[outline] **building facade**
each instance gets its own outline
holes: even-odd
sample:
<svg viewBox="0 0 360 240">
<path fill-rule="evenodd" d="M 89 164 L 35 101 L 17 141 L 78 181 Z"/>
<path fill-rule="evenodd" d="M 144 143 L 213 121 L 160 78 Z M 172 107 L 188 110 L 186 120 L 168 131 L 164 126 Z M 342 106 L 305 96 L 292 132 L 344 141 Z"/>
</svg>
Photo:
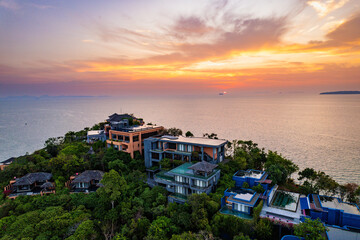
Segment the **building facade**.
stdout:
<svg viewBox="0 0 360 240">
<path fill-rule="evenodd" d="M 20 178 L 13 178 L 15 179 L 9 182 L 11 183 L 4 188 L 4 193 L 10 198 L 15 198 L 21 195 L 42 195 L 50 193 L 55 193 L 55 184 L 51 181 L 52 177 L 52 173 L 40 172 L 36 172 L 34 173 L 29 173 L 24 176 Z"/>
<path fill-rule="evenodd" d="M 165 188 L 168 192 L 172 193 L 168 198 L 168 202 L 173 202 L 184 203 L 189 195 L 194 194 L 199 194 L 204 193 L 208 194 L 214 190 L 217 183 L 220 177 L 220 170 L 215 168 L 218 166 L 204 161 L 193 164 L 191 163 L 185 163 L 169 171 L 162 171 L 155 174 L 153 179 L 154 185 L 161 186 Z"/>
<path fill-rule="evenodd" d="M 65 186 L 69 188 L 71 193 L 82 192 L 87 193 L 96 191 L 101 186 L 100 182 L 103 178 L 104 172 L 97 170 L 87 170 L 79 174 L 74 174 L 76 175 L 70 177 L 70 179 L 66 184 L 65 182 Z"/>
<path fill-rule="evenodd" d="M 266 192 L 268 190 L 268 186 L 272 183 L 272 180 L 268 179 L 267 180 L 268 174 L 264 171 L 250 169 L 246 170 L 240 170 L 234 174 L 232 179 L 235 181 L 235 186 L 238 187 L 242 187 L 245 182 L 249 185 L 249 189 L 259 184 L 261 184 L 263 188 L 264 188 Z"/>
<path fill-rule="evenodd" d="M 360 229 L 360 208 L 355 204 L 344 202 L 340 199 L 335 197 L 324 196 L 315 194 L 309 194 L 308 196 L 301 199 L 301 207 L 305 217 L 308 217 L 312 219 L 320 219 L 324 223 L 328 225 L 332 225 L 347 229 L 352 228 Z"/>
<path fill-rule="evenodd" d="M 109 139 L 106 141 L 109 148 L 112 144 L 115 149 L 121 151 L 126 152 L 130 154 L 133 159 L 134 157 L 134 152 L 139 151 L 143 155 L 144 144 L 144 140 L 150 137 L 158 135 L 165 129 L 161 126 L 145 125 L 143 126 L 136 126 L 124 128 L 121 128 L 121 130 L 109 130 Z"/>
<path fill-rule="evenodd" d="M 161 169 L 160 161 L 165 158 L 184 161 L 187 162 L 191 162 L 192 160 L 209 162 L 215 164 L 222 162 L 225 158 L 225 146 L 227 142 L 226 140 L 216 139 L 200 138 L 196 137 L 170 136 L 163 136 L 161 137 L 153 137 L 149 138 L 144 141 L 144 152 L 145 164 L 146 168 L 150 168 L 158 166 Z"/>
<path fill-rule="evenodd" d="M 104 130 L 92 130 L 87 132 L 87 143 L 91 143 L 90 144 L 97 141 L 106 141 L 106 136 Z"/>
<path fill-rule="evenodd" d="M 234 188 L 225 190 L 223 198 L 221 200 L 221 205 L 222 207 L 221 212 L 226 213 L 233 213 L 233 215 L 240 216 L 244 218 L 248 218 L 252 215 L 253 209 L 258 203 L 260 199 L 261 194 L 251 189 L 248 189 L 237 187 Z"/>
</svg>

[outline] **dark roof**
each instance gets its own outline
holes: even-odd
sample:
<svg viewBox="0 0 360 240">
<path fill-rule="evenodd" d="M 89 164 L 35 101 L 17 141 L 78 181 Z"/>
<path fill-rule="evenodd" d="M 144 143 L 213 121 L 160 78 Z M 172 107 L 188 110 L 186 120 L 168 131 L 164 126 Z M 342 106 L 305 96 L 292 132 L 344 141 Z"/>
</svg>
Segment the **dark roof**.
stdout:
<svg viewBox="0 0 360 240">
<path fill-rule="evenodd" d="M 113 122 L 119 122 L 123 120 L 124 119 L 130 118 L 134 119 L 136 118 L 128 114 L 120 114 L 120 115 L 116 113 L 115 113 L 111 115 L 110 115 L 108 120 L 106 121 Z"/>
<path fill-rule="evenodd" d="M 85 171 L 79 175 L 75 177 L 75 179 L 71 182 L 75 183 L 80 182 L 90 182 L 91 180 L 95 180 L 100 181 L 102 178 L 104 174 L 104 172 L 97 170 L 87 170 Z"/>
<path fill-rule="evenodd" d="M 50 173 L 41 172 L 37 172 L 35 173 L 29 173 L 26 175 L 18 179 L 16 179 L 16 183 L 12 184 L 15 186 L 24 185 L 30 185 L 36 182 L 43 182 L 51 179 L 52 178 L 52 174 Z"/>
<path fill-rule="evenodd" d="M 212 170 L 216 168 L 219 165 L 208 163 L 210 162 L 203 161 L 201 162 L 199 162 L 187 168 L 197 171 L 206 172 L 208 173 L 213 171 Z"/>
<path fill-rule="evenodd" d="M 40 188 L 45 189 L 52 188 L 55 186 L 50 182 L 46 182 L 40 186 L 42 187 Z"/>
<path fill-rule="evenodd" d="M 8 165 L 12 163 L 16 158 L 14 157 L 12 157 L 2 162 L 0 162 L 0 165 Z"/>
</svg>

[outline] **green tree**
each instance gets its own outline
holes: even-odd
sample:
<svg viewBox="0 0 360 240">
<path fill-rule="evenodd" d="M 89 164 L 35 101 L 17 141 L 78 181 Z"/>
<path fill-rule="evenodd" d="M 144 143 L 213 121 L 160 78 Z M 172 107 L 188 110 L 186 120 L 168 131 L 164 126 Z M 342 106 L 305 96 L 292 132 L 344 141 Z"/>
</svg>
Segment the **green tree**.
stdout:
<svg viewBox="0 0 360 240">
<path fill-rule="evenodd" d="M 317 220 L 312 220 L 306 217 L 305 222 L 299 224 L 294 227 L 294 233 L 296 236 L 303 237 L 307 240 L 317 240 L 326 239 L 325 234 L 327 230 L 327 228 L 322 224 L 320 220 L 316 219 Z"/>
<path fill-rule="evenodd" d="M 203 134 L 204 139 L 205 138 L 214 139 L 218 139 L 218 138 L 217 134 L 213 133 L 209 134 L 210 133 L 207 133 Z"/>
<path fill-rule="evenodd" d="M 240 234 L 235 236 L 233 239 L 234 240 L 251 240 L 251 238 L 247 235 L 242 234 L 244 233 L 240 233 Z"/>
<path fill-rule="evenodd" d="M 265 190 L 261 184 L 259 184 L 253 187 L 251 188 L 258 193 L 262 193 L 261 194 L 265 192 Z"/>
<path fill-rule="evenodd" d="M 272 226 L 269 220 L 265 219 L 261 219 L 255 224 L 254 231 L 255 229 L 255 234 L 258 239 L 262 239 L 266 240 L 267 239 L 271 239 L 272 235 Z"/>
<path fill-rule="evenodd" d="M 58 153 L 61 147 L 60 146 L 64 141 L 63 137 L 59 137 L 55 138 L 50 138 L 45 141 L 45 148 L 48 153 L 52 156 L 55 157 Z"/>
<path fill-rule="evenodd" d="M 256 221 L 260 218 L 260 214 L 262 210 L 264 202 L 265 201 L 261 200 L 258 205 L 259 206 L 254 207 L 253 212 L 253 218 L 254 222 L 258 222 Z"/>
<path fill-rule="evenodd" d="M 164 216 L 159 216 L 157 219 L 152 222 L 149 228 L 147 237 L 145 238 L 149 240 L 152 239 L 157 239 L 161 240 L 165 239 L 169 239 L 172 234 L 176 229 L 174 225 L 172 224 L 170 219 Z"/>
<path fill-rule="evenodd" d="M 189 131 L 187 131 L 185 135 L 187 137 L 193 137 L 194 135 Z"/>
<path fill-rule="evenodd" d="M 172 128 L 168 128 L 170 129 L 165 130 L 165 134 L 174 136 L 178 136 L 182 135 L 182 130 L 174 127 Z"/>
<path fill-rule="evenodd" d="M 115 209 L 115 203 L 120 201 L 122 196 L 127 188 L 127 184 L 125 180 L 119 173 L 114 170 L 110 170 L 109 172 L 104 174 L 103 178 L 100 182 L 103 186 L 98 189 L 97 192 L 101 198 L 105 199 L 105 201 L 110 201 L 111 205 L 111 210 L 107 212 L 105 217 L 105 221 L 102 225 L 102 230 L 105 237 L 110 239 L 114 236 L 115 232 L 115 222 L 117 218 L 117 213 Z"/>
<path fill-rule="evenodd" d="M 249 188 L 249 184 L 246 182 L 245 181 L 242 185 L 242 188 Z"/>
<path fill-rule="evenodd" d="M 75 232 L 71 237 L 67 238 L 69 240 L 81 240 L 96 239 L 97 235 L 96 231 L 94 230 L 95 226 L 92 220 L 85 220 L 87 221 L 83 221 L 77 228 Z"/>
</svg>

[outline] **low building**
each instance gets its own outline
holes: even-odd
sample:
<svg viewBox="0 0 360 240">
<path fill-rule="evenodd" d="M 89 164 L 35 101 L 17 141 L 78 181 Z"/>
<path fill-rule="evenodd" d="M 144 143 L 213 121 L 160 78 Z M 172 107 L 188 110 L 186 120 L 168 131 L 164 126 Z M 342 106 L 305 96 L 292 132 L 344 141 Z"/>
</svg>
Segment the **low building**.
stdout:
<svg viewBox="0 0 360 240">
<path fill-rule="evenodd" d="M 110 115 L 108 119 L 107 118 L 107 122 L 111 123 L 122 122 L 123 122 L 127 121 L 130 125 L 134 123 L 134 122 L 138 122 L 140 126 L 141 125 L 145 124 L 142 118 L 137 118 L 130 114 L 124 113 L 126 114 L 121 114 L 113 113 L 115 114 Z"/>
<path fill-rule="evenodd" d="M 144 151 L 145 164 L 146 168 L 151 168 L 157 165 L 160 169 L 160 161 L 165 158 L 177 160 L 181 160 L 187 162 L 191 162 L 192 160 L 201 161 L 206 161 L 215 164 L 222 162 L 225 158 L 225 146 L 227 142 L 226 140 L 216 139 L 201 138 L 197 137 L 169 136 L 163 136 L 159 137 L 152 137 L 145 140 L 144 143 L 145 146 Z"/>
<path fill-rule="evenodd" d="M 165 187 L 168 192 L 172 193 L 168 198 L 168 202 L 173 202 L 184 203 L 187 199 L 188 196 L 195 193 L 199 194 L 204 193 L 208 194 L 214 190 L 217 183 L 220 177 L 220 170 L 216 169 L 217 165 L 203 161 L 194 164 L 190 163 L 185 163 L 169 171 L 162 171 L 155 174 L 153 181 L 154 185 Z"/>
<path fill-rule="evenodd" d="M 71 193 L 82 192 L 87 193 L 96 191 L 98 188 L 102 186 L 99 182 L 103 179 L 104 172 L 97 170 L 87 170 L 80 174 L 74 174 L 76 175 L 70 177 L 70 179 L 66 184 L 65 182 L 65 186 L 69 188 Z"/>
<path fill-rule="evenodd" d="M 104 130 L 91 130 L 87 132 L 87 143 L 92 143 L 98 141 L 106 141 L 106 136 Z"/>
<path fill-rule="evenodd" d="M 259 184 L 261 184 L 265 191 L 268 190 L 268 186 L 272 183 L 272 180 L 268 179 L 267 180 L 268 175 L 269 174 L 264 171 L 250 169 L 246 170 L 240 170 L 234 174 L 232 179 L 235 181 L 235 186 L 238 187 L 242 187 L 245 182 L 249 185 L 249 189 Z"/>
<path fill-rule="evenodd" d="M 324 196 L 313 194 L 309 194 L 308 196 L 301 199 L 301 207 L 305 216 L 314 219 L 320 219 L 324 223 L 328 225 L 332 225 L 340 227 L 347 229 L 355 228 L 360 229 L 360 208 L 355 204 L 344 202 L 340 199 L 335 197 Z"/>
<path fill-rule="evenodd" d="M 267 192 L 263 207 L 259 217 L 267 218 L 273 221 L 282 223 L 291 226 L 294 224 L 299 224 L 303 216 L 302 213 L 299 200 L 301 196 L 297 193 L 279 190 L 277 185 L 275 185 Z"/>
<path fill-rule="evenodd" d="M 262 194 L 255 191 L 251 189 L 247 189 L 239 187 L 234 188 L 225 190 L 223 198 L 221 200 L 221 208 L 220 212 L 225 214 L 229 214 L 243 218 L 248 219 L 252 219 L 253 208 L 256 207 L 260 200 Z"/>
<path fill-rule="evenodd" d="M 24 176 L 20 178 L 16 178 L 10 182 L 10 184 L 4 188 L 4 193 L 8 195 L 9 198 L 15 198 L 21 195 L 42 195 L 51 193 L 55 193 L 55 187 L 54 183 L 50 181 L 52 178 L 52 174 L 43 172 L 38 172 L 34 173 L 29 173 Z"/>
<path fill-rule="evenodd" d="M 10 158 L 2 162 L 0 162 L 0 171 L 2 171 L 13 162 L 16 158 L 12 157 L 13 158 Z"/>
</svg>

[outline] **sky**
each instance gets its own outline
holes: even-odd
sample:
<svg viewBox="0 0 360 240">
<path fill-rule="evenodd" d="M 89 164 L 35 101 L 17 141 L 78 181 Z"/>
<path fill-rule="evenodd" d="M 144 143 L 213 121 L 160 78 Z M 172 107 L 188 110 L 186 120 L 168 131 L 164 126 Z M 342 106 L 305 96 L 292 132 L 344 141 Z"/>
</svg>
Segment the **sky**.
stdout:
<svg viewBox="0 0 360 240">
<path fill-rule="evenodd" d="M 354 0 L 233 0 L 180 0 L 131 0 L 102 1 L 96 0 L 0 0 L 0 96 L 39 95 L 168 95 L 217 94 L 224 91 L 234 95 L 246 93 L 312 93 L 341 90 L 360 90 L 360 0 Z"/>
</svg>

